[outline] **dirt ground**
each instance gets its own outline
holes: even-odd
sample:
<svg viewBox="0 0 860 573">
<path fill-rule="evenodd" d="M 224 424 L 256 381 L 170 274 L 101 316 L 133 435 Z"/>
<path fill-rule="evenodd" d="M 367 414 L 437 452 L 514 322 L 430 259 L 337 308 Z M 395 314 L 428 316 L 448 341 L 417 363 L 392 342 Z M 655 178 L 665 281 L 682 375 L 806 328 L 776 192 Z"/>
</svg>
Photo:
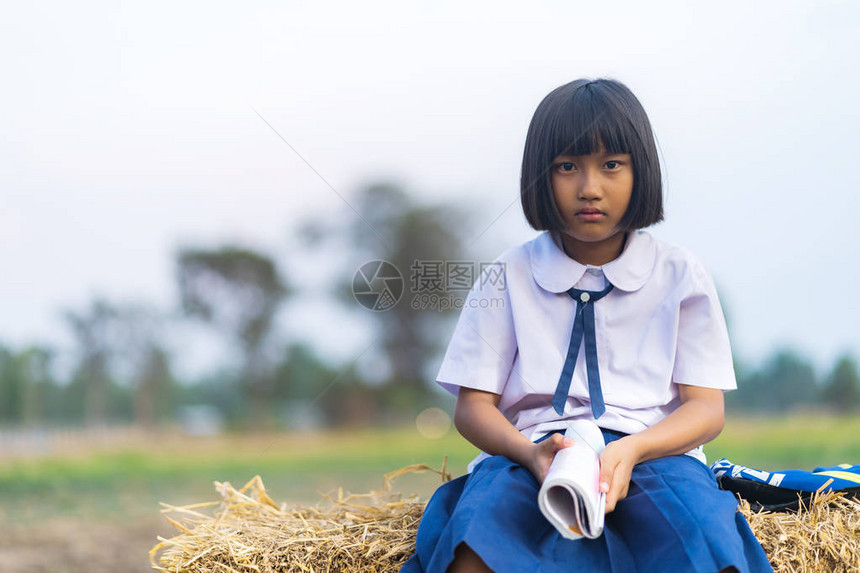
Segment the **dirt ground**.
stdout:
<svg viewBox="0 0 860 573">
<path fill-rule="evenodd" d="M 0 573 L 135 573 L 152 572 L 147 552 L 157 543 L 156 536 L 172 536 L 176 530 L 157 514 L 152 517 L 143 518 L 128 522 L 112 521 L 82 521 L 67 517 L 54 518 L 44 523 L 0 528 Z"/>
</svg>

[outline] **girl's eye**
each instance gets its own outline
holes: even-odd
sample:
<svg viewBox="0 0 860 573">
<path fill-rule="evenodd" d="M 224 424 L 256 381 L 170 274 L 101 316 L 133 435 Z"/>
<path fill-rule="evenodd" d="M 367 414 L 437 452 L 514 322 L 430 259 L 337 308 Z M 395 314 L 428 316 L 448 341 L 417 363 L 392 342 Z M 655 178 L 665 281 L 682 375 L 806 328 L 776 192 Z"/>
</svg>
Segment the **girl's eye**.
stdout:
<svg viewBox="0 0 860 573">
<path fill-rule="evenodd" d="M 563 172 L 569 172 L 575 170 L 575 164 L 574 164 L 570 162 L 562 162 L 557 165 L 558 169 Z"/>
<path fill-rule="evenodd" d="M 620 161 L 611 160 L 607 162 L 606 162 L 605 166 L 610 170 L 614 170 L 620 167 L 621 165 Z"/>
</svg>

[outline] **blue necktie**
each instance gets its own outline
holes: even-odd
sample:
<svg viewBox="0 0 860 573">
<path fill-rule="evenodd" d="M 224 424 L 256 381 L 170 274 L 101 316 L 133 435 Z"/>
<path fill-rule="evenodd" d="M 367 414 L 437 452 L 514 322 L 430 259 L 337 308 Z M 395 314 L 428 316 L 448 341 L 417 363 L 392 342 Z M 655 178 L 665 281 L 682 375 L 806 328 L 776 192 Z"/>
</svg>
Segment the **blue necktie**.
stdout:
<svg viewBox="0 0 860 573">
<path fill-rule="evenodd" d="M 554 409 L 559 415 L 563 414 L 580 346 L 584 337 L 585 341 L 584 346 L 587 371 L 587 380 L 592 410 L 595 420 L 606 411 L 601 388 L 598 365 L 595 326 L 594 303 L 605 296 L 614 288 L 611 283 L 603 291 L 590 291 L 575 289 L 571 289 L 566 292 L 577 302 L 576 313 L 566 360 L 552 401 Z"/>
</svg>

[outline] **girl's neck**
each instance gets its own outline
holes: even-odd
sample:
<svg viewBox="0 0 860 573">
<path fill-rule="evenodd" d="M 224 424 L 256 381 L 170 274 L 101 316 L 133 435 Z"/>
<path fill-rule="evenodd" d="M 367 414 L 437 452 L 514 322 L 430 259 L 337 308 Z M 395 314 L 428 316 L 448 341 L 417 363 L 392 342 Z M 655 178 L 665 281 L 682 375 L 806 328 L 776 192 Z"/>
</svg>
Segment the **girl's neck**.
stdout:
<svg viewBox="0 0 860 573">
<path fill-rule="evenodd" d="M 627 233 L 622 231 L 605 240 L 596 242 L 581 241 L 560 232 L 561 245 L 564 251 L 568 256 L 581 264 L 597 266 L 601 266 L 618 258 L 622 253 L 627 240 Z"/>
</svg>

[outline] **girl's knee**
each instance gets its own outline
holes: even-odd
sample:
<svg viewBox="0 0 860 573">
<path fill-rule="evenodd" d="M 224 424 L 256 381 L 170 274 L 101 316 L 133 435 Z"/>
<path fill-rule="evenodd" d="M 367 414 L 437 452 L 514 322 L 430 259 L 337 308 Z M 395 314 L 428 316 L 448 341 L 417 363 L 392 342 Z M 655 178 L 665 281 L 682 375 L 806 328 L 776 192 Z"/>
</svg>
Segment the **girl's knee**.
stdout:
<svg viewBox="0 0 860 573">
<path fill-rule="evenodd" d="M 464 543 L 460 543 L 456 549 L 454 558 L 446 573 L 492 573 L 492 571 L 474 551 Z"/>
</svg>

